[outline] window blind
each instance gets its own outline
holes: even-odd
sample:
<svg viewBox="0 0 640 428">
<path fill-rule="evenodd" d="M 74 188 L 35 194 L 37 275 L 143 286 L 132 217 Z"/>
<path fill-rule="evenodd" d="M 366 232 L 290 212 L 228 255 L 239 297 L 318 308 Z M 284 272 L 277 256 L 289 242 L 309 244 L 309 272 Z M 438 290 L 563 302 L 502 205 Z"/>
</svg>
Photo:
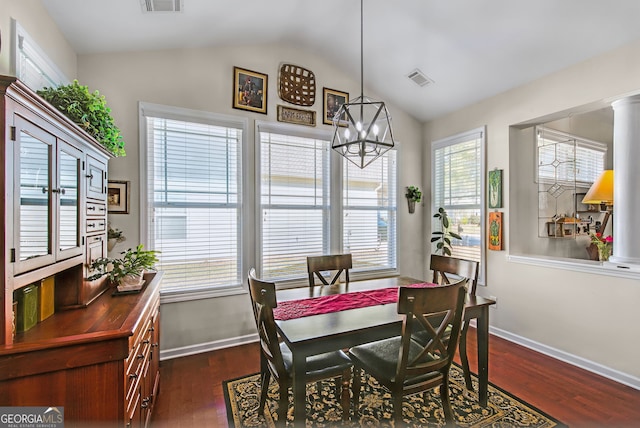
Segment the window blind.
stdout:
<svg viewBox="0 0 640 428">
<path fill-rule="evenodd" d="M 148 237 L 153 249 L 160 251 L 157 267 L 164 271 L 163 288 L 184 290 L 196 288 L 235 285 L 241 284 L 241 246 L 240 242 L 241 208 L 241 155 L 242 129 L 232 125 L 210 123 L 215 121 L 198 119 L 194 121 L 173 119 L 171 115 L 160 117 L 145 115 L 147 126 L 147 195 L 149 202 Z"/>
<path fill-rule="evenodd" d="M 344 253 L 352 253 L 354 271 L 385 269 L 393 269 L 397 268 L 396 251 L 396 215 L 397 211 L 396 198 L 396 150 L 390 150 L 377 160 L 362 170 L 348 161 L 343 162 L 344 173 L 343 182 L 343 241 Z"/>
<path fill-rule="evenodd" d="M 432 149 L 432 182 L 433 194 L 432 207 L 435 212 L 440 206 L 445 209 L 449 217 L 451 230 L 461 236 L 462 240 L 452 239 L 452 256 L 479 261 L 482 259 L 483 215 L 483 156 L 484 134 L 483 130 L 475 130 L 435 142 Z M 433 218 L 432 231 L 440 230 L 440 224 Z"/>
<path fill-rule="evenodd" d="M 329 209 L 330 205 L 329 182 L 329 145 L 328 141 L 308 137 L 288 135 L 260 130 L 260 201 L 261 218 L 260 263 L 263 277 L 272 280 L 279 280 L 306 277 L 306 256 L 316 254 L 329 254 Z"/>
</svg>

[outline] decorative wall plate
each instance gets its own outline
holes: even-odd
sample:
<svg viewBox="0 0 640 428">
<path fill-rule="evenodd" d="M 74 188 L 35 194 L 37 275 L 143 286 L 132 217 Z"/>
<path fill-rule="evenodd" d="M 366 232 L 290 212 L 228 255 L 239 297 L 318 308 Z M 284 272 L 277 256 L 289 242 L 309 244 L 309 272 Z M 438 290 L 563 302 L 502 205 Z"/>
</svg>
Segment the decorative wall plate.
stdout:
<svg viewBox="0 0 640 428">
<path fill-rule="evenodd" d="M 312 71 L 302 67 L 290 64 L 283 63 L 280 68 L 279 75 L 279 95 L 281 99 L 290 103 L 301 106 L 312 106 L 315 102 L 316 85 L 315 76 Z"/>
</svg>

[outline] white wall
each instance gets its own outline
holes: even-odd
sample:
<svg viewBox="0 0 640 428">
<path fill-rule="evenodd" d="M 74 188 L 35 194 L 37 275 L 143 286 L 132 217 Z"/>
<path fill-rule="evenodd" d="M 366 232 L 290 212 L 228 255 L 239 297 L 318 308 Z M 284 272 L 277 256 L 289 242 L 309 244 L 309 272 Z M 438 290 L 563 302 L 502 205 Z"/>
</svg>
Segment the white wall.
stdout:
<svg viewBox="0 0 640 428">
<path fill-rule="evenodd" d="M 74 79 L 76 75 L 76 54 L 68 43 L 46 11 L 39 0 L 0 0 L 0 35 L 2 44 L 0 48 L 0 74 L 7 75 L 14 75 L 10 70 L 10 56 L 11 46 L 14 42 L 11 36 L 11 18 L 14 18 L 37 43 L 48 56 L 69 79 Z"/>
<path fill-rule="evenodd" d="M 495 331 L 565 357 L 574 362 L 631 380 L 636 386 L 640 386 L 640 343 L 637 339 L 637 305 L 640 300 L 640 281 L 631 279 L 523 264 L 509 260 L 510 245 L 516 234 L 527 233 L 520 222 L 512 218 L 518 206 L 523 209 L 524 204 L 517 204 L 517 189 L 518 166 L 509 164 L 510 157 L 517 158 L 510 150 L 510 126 L 547 116 L 550 121 L 555 112 L 585 111 L 583 106 L 593 104 L 601 107 L 617 97 L 640 91 L 640 43 L 634 43 L 531 83 L 509 91 L 428 123 L 424 127 L 425 148 L 435 140 L 483 125 L 487 125 L 487 169 L 504 169 L 505 251 L 487 251 L 487 288 L 479 287 L 478 294 L 498 296 L 498 307 L 491 310 L 491 326 Z M 424 150 L 425 162 L 429 162 L 429 150 Z"/>
<path fill-rule="evenodd" d="M 310 68 L 316 74 L 317 98 L 313 108 L 317 113 L 317 127 L 331 130 L 330 126 L 322 124 L 322 86 L 348 91 L 353 99 L 359 94 L 359 75 L 352 79 L 312 53 L 280 45 L 276 46 L 231 46 L 227 47 L 93 55 L 83 55 L 78 58 L 78 72 L 80 82 L 103 93 L 126 142 L 127 157 L 111 160 L 109 167 L 110 179 L 131 181 L 132 186 L 130 215 L 111 215 L 109 219 L 113 226 L 123 230 L 127 239 L 112 251 L 117 252 L 139 242 L 139 183 L 138 102 L 142 101 L 249 118 L 249 141 L 252 148 L 254 139 L 254 121 L 259 120 L 276 121 L 276 106 L 284 103 L 277 96 L 277 71 L 281 62 L 288 62 Z M 185 351 L 223 343 L 255 332 L 255 325 L 249 307 L 249 297 L 243 294 L 234 296 L 162 305 L 162 347 L 164 351 L 187 347 Z M 423 169 L 421 165 L 421 124 L 393 105 L 388 105 L 393 118 L 394 136 L 399 143 L 398 205 L 399 209 L 399 269 L 404 274 L 422 278 L 424 262 L 422 250 L 426 238 L 421 229 L 424 209 L 420 206 L 412 216 L 408 214 L 404 188 L 409 185 L 419 185 L 423 179 Z M 232 91 L 233 65 L 268 74 L 268 116 L 232 108 Z M 248 171 L 247 180 L 253 183 L 253 171 Z"/>
</svg>

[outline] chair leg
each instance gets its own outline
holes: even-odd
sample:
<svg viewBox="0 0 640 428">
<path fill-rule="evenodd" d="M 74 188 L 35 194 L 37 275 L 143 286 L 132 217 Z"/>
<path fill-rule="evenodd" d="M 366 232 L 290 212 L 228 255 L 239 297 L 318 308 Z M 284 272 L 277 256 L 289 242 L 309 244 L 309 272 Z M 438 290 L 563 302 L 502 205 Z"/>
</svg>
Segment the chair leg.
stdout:
<svg viewBox="0 0 640 428">
<path fill-rule="evenodd" d="M 271 374 L 269 370 L 262 373 L 261 384 L 261 392 L 259 405 L 258 412 L 259 415 L 263 415 L 264 411 L 264 407 L 266 402 Z"/>
<path fill-rule="evenodd" d="M 403 418 L 403 409 L 402 405 L 403 401 L 403 396 L 401 390 L 392 392 L 393 402 L 393 415 L 394 423 L 395 427 L 404 427 L 405 425 Z"/>
<path fill-rule="evenodd" d="M 440 390 L 440 395 L 446 422 L 445 426 L 450 427 L 455 427 L 454 419 L 453 414 L 451 407 L 449 393 L 449 381 L 446 375 L 442 383 L 439 388 Z"/>
<path fill-rule="evenodd" d="M 473 387 L 471 379 L 469 363 L 467 355 L 467 335 L 469 323 L 465 322 L 463 327 L 461 333 L 459 344 L 459 352 L 462 365 L 466 388 L 470 391 L 473 391 Z"/>
<path fill-rule="evenodd" d="M 341 395 L 340 393 L 341 400 L 341 404 L 343 412 L 343 420 L 345 421 L 349 420 L 350 412 L 350 401 L 349 386 L 351 378 L 351 368 L 344 370 L 341 377 Z"/>
<path fill-rule="evenodd" d="M 361 369 L 354 367 L 353 370 L 353 380 L 352 384 L 353 404 L 354 406 L 353 411 L 354 419 L 357 419 L 359 412 L 359 403 L 361 384 Z"/>
<path fill-rule="evenodd" d="M 279 399 L 277 415 L 278 415 L 278 426 L 286 426 L 288 407 L 289 402 L 288 397 L 288 385 L 279 384 Z"/>
</svg>

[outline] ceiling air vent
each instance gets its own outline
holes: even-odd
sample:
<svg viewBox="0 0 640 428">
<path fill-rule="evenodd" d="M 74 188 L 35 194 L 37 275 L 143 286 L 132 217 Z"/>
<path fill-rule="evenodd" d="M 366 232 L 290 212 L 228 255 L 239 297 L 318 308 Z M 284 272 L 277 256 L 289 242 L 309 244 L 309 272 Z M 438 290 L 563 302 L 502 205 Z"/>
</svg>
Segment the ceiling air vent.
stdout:
<svg viewBox="0 0 640 428">
<path fill-rule="evenodd" d="M 183 0 L 140 0 L 141 6 L 143 12 L 181 12 L 183 9 Z"/>
<path fill-rule="evenodd" d="M 423 72 L 418 69 L 415 69 L 407 75 L 408 78 L 421 87 L 424 86 L 434 83 L 431 79 L 426 76 Z"/>
</svg>

